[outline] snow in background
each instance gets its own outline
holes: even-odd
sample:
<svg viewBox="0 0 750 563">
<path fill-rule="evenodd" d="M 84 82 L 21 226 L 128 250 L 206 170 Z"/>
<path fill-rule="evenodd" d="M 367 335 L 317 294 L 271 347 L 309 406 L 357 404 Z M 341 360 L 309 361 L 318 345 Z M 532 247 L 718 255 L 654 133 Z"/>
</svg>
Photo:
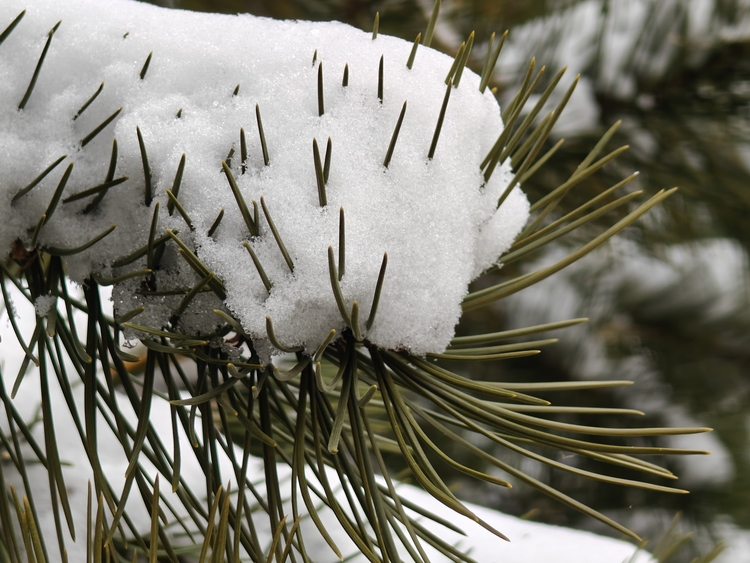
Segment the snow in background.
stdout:
<svg viewBox="0 0 750 563">
<path fill-rule="evenodd" d="M 748 256 L 740 244 L 728 239 L 715 239 L 657 248 L 650 254 L 628 240 L 614 239 L 605 246 L 558 274 L 504 300 L 502 305 L 509 316 L 510 326 L 541 324 L 586 315 L 590 322 L 566 329 L 566 337 L 559 342 L 554 353 L 567 372 L 583 380 L 632 380 L 634 385 L 617 396 L 623 406 L 651 413 L 659 413 L 665 426 L 701 426 L 703 422 L 694 418 L 685 406 L 672 400 L 669 386 L 663 382 L 652 354 L 645 348 L 620 356 L 609 354 L 608 334 L 613 331 L 627 332 L 632 319 L 620 312 L 623 298 L 630 303 L 648 302 L 648 314 L 659 320 L 688 309 L 693 313 L 691 322 L 695 330 L 715 331 L 735 315 L 747 316 L 750 293 L 747 276 Z M 694 435 L 665 437 L 668 446 L 709 451 L 711 455 L 675 457 L 680 484 L 687 489 L 702 489 L 728 482 L 732 479 L 735 469 L 732 454 L 714 432 Z M 743 548 L 750 540 L 750 534 L 730 522 L 718 522 L 715 531 L 728 547 L 715 561 L 722 563 L 750 563 L 750 553 Z M 613 516 L 642 533 L 641 525 L 648 514 L 629 515 L 626 511 Z M 556 261 L 565 250 L 559 248 L 527 266 L 530 271 Z"/>
<path fill-rule="evenodd" d="M 583 75 L 552 135 L 559 137 L 577 136 L 597 129 L 599 122 L 599 108 L 594 92 L 604 92 L 611 98 L 622 100 L 635 100 L 636 105 L 646 108 L 653 102 L 648 95 L 639 93 L 638 83 L 663 76 L 677 57 L 684 57 L 686 67 L 698 67 L 717 43 L 746 40 L 750 35 L 750 1 L 738 0 L 736 19 L 726 22 L 720 17 L 719 0 L 584 0 L 544 17 L 516 27 L 510 33 L 501 58 L 495 70 L 496 76 L 504 82 L 510 74 L 524 72 L 531 57 L 555 72 L 562 67 L 568 67 L 568 73 Z M 565 91 L 561 88 L 550 97 L 549 105 L 557 104 Z"/>
</svg>

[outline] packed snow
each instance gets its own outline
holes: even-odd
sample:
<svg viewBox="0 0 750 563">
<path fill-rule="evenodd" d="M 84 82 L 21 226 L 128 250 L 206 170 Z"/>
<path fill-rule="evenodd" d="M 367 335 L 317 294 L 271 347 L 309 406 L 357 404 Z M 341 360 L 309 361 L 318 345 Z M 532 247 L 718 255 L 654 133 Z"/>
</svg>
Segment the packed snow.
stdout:
<svg viewBox="0 0 750 563">
<path fill-rule="evenodd" d="M 164 9 L 127 0 L 78 0 L 62 3 L 51 0 L 4 0 L 0 8 L 0 30 L 26 9 L 25 16 L 0 46 L 0 245 L 8 250 L 19 240 L 28 247 L 45 211 L 49 216 L 37 235 L 40 247 L 75 249 L 115 225 L 115 230 L 86 251 L 64 258 L 69 276 L 80 283 L 93 273 L 108 279 L 146 268 L 146 256 L 119 268 L 116 261 L 147 245 L 157 203 L 156 239 L 172 231 L 222 283 L 227 295 L 223 303 L 212 293 L 202 292 L 182 318 L 182 331 L 209 333 L 217 318 L 205 312 L 226 306 L 263 350 L 268 316 L 280 342 L 314 352 L 331 330 L 348 326 L 334 299 L 327 252 L 332 247 L 338 269 L 340 208 L 345 214 L 345 269 L 340 282 L 347 312 L 357 300 L 366 339 L 380 346 L 420 354 L 443 351 L 452 337 L 469 283 L 499 259 L 526 221 L 529 202 L 517 187 L 498 210 L 497 202 L 512 177 L 508 163 L 499 167 L 485 186 L 479 166 L 503 128 L 499 107 L 491 92 L 479 93 L 479 77 L 467 69 L 450 97 L 433 159 L 428 158 L 453 59 L 421 45 L 412 69 L 406 65 L 413 44 L 391 37 L 363 32 L 342 24 L 278 21 L 250 16 L 210 15 Z M 170 239 L 150 283 L 143 274 L 118 284 L 114 290 L 116 313 L 147 307 L 134 323 L 165 328 L 183 297 L 200 279 Z M 332 144 L 325 205 L 321 205 L 313 154 L 314 139 L 324 162 L 328 138 Z M 376 318 L 369 331 L 365 328 L 384 254 L 389 259 Z M 97 195 L 67 202 L 66 198 L 121 177 L 95 209 L 85 212 Z M 177 210 L 167 210 L 182 154 L 186 162 L 177 198 L 190 219 L 190 226 Z M 385 156 L 404 102 L 408 106 L 390 163 L 384 167 Z M 245 219 L 221 163 L 226 160 L 248 210 Z M 12 199 L 52 164 L 64 156 L 45 178 L 20 198 Z M 253 249 L 270 282 L 268 291 L 243 242 Z M 30 97 L 22 103 L 46 43 L 46 55 Z M 270 215 L 290 256 L 287 262 L 268 224 Z M 108 176 L 114 137 L 117 143 L 116 171 Z M 256 107 L 266 140 L 268 165 L 262 151 Z M 122 111 L 93 138 L 89 135 L 121 107 Z M 246 136 L 247 160 L 241 162 L 240 128 Z M 59 203 L 52 206 L 55 191 L 69 172 Z M 380 57 L 383 61 L 383 97 L 378 94 Z M 207 234 L 223 208 L 223 219 L 211 235 Z M 318 73 L 322 73 L 322 109 L 318 94 Z M 257 221 L 259 234 L 254 236 L 247 224 Z M 102 83 L 101 92 L 80 112 Z M 341 85 L 348 64 L 348 86 Z"/>
</svg>

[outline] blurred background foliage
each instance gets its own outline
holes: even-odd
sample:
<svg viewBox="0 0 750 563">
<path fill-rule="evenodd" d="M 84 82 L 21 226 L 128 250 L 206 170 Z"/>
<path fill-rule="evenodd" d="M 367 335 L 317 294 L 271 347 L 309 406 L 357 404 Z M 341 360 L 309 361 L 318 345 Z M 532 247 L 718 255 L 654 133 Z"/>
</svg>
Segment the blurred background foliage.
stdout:
<svg viewBox="0 0 750 563">
<path fill-rule="evenodd" d="M 452 55 L 473 29 L 478 40 L 470 66 L 481 68 L 489 33 L 511 30 L 493 82 L 502 105 L 509 101 L 503 95 L 519 86 L 531 57 L 548 67 L 547 80 L 567 63 L 569 80 L 580 71 L 583 79 L 556 137 L 565 137 L 565 146 L 524 187 L 533 202 L 564 181 L 607 129 L 619 119 L 623 122 L 610 146 L 631 145 L 631 149 L 577 189 L 565 203 L 571 209 L 637 169 L 641 175 L 630 185 L 649 194 L 678 185 L 681 190 L 609 247 L 549 281 L 488 309 L 465 315 L 458 332 L 475 333 L 582 316 L 591 317 L 589 324 L 555 334 L 562 341 L 537 357 L 463 367 L 475 377 L 496 380 L 569 380 L 592 378 L 633 378 L 638 384 L 627 390 L 587 392 L 578 397 L 554 396 L 555 401 L 642 409 L 648 413 L 647 425 L 691 423 L 716 429 L 704 446 L 714 454 L 707 459 L 660 460 L 681 476 L 691 495 L 673 496 L 615 487 L 531 467 L 527 470 L 653 540 L 668 528 L 676 511 L 684 513 L 682 527 L 696 532 L 669 561 L 689 561 L 723 537 L 731 547 L 720 560 L 739 562 L 740 545 L 750 543 L 750 356 L 750 318 L 747 255 L 750 243 L 750 4 L 741 0 L 599 0 L 573 1 L 456 0 L 444 2 L 433 46 Z M 432 2 L 417 0 L 153 0 L 175 8 L 228 13 L 246 12 L 277 18 L 339 20 L 364 29 L 371 28 L 376 11 L 380 11 L 380 32 L 412 40 L 425 26 Z M 610 531 L 523 486 L 507 492 L 477 484 L 457 474 L 452 479 L 464 498 L 545 522 Z M 549 250 L 514 263 L 484 279 L 488 285 L 555 254 Z M 558 245 L 573 245 L 587 234 L 574 232 Z M 481 467 L 482 461 L 474 458 L 469 465 Z M 570 421 L 587 423 L 581 415 Z M 614 419 L 601 424 L 621 425 Z"/>
</svg>

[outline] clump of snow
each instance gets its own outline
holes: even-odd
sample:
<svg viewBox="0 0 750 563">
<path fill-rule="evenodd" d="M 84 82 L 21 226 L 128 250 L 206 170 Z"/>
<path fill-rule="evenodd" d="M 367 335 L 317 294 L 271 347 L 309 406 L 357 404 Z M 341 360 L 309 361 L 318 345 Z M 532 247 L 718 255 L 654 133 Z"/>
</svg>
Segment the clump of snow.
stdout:
<svg viewBox="0 0 750 563">
<path fill-rule="evenodd" d="M 345 208 L 346 268 L 340 283 L 347 309 L 357 300 L 363 321 L 368 317 L 383 256 L 388 253 L 388 266 L 375 324 L 365 336 L 378 346 L 420 353 L 443 350 L 452 336 L 470 280 L 495 263 L 526 221 L 529 203 L 517 187 L 498 210 L 497 201 L 511 178 L 508 164 L 499 167 L 485 186 L 479 166 L 503 128 L 498 104 L 490 93 L 479 94 L 479 77 L 466 69 L 458 88 L 453 88 L 433 160 L 427 157 L 453 59 L 421 46 L 412 69 L 405 67 L 412 45 L 396 38 L 368 34 L 339 23 L 283 22 L 249 16 L 208 15 L 162 9 L 126 0 L 76 0 L 72 2 L 5 0 L 0 7 L 0 28 L 4 29 L 24 8 L 27 14 L 0 47 L 0 246 L 7 249 L 18 239 L 27 245 L 69 164 L 75 163 L 59 203 L 37 238 L 42 247 L 74 248 L 116 224 L 116 230 L 87 251 L 65 258 L 68 275 L 82 283 L 92 272 L 109 278 L 145 268 L 145 256 L 124 267 L 112 267 L 116 260 L 147 244 L 155 206 L 159 203 L 157 237 L 171 229 L 225 285 L 226 301 L 205 293 L 183 314 L 181 330 L 210 331 L 215 318 L 206 312 L 224 306 L 236 316 L 253 339 L 265 340 L 268 315 L 281 342 L 314 351 L 331 330 L 347 328 L 334 299 L 329 273 L 328 246 L 338 258 L 339 209 Z M 145 305 L 137 323 L 165 327 L 184 295 L 199 279 L 170 240 L 150 285 L 142 275 L 117 285 L 113 293 L 118 314 Z M 114 136 L 119 147 L 114 178 L 129 178 L 112 188 L 94 212 L 83 213 L 95 196 L 65 204 L 65 198 L 106 181 Z M 251 236 L 221 165 L 233 148 L 230 168 L 251 214 L 256 201 L 260 234 Z M 316 138 L 324 160 L 327 140 L 333 142 L 326 205 L 320 206 L 312 148 Z M 177 211 L 168 214 L 168 198 L 182 154 L 187 156 L 178 199 L 191 218 L 192 231 Z M 34 89 L 24 109 L 18 110 L 49 33 L 59 20 Z M 260 207 L 262 197 L 295 266 L 290 271 Z M 409 104 L 389 167 L 382 164 L 404 101 Z M 68 155 L 38 185 L 12 204 L 12 198 L 62 155 Z M 249 242 L 273 285 L 268 292 L 242 243 Z M 145 175 L 137 128 L 147 152 L 153 198 L 147 206 Z M 83 148 L 80 142 L 119 108 L 123 111 Z M 264 164 L 255 106 L 260 110 L 270 160 Z M 318 115 L 318 71 L 322 62 L 324 114 Z M 378 66 L 383 56 L 384 96 L 378 99 Z M 103 81 L 102 91 L 82 114 L 72 119 Z M 241 163 L 240 127 L 245 131 L 248 158 Z M 211 237 L 207 233 L 223 208 L 225 217 Z M 179 295 L 146 295 L 152 290 L 183 290 Z M 348 63 L 348 86 L 342 87 L 342 75 Z"/>
<path fill-rule="evenodd" d="M 35 309 L 37 317 L 45 317 L 52 309 L 55 305 L 56 301 L 56 297 L 51 295 L 44 295 L 36 298 L 34 302 Z"/>
</svg>

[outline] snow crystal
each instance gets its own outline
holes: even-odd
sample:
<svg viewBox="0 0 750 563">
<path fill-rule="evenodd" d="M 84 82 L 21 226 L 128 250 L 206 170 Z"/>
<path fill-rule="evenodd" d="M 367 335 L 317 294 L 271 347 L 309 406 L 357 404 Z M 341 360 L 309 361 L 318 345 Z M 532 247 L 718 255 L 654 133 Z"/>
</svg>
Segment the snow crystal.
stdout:
<svg viewBox="0 0 750 563">
<path fill-rule="evenodd" d="M 146 268 L 146 256 L 121 267 L 115 261 L 146 245 L 158 202 L 157 237 L 172 230 L 222 282 L 227 294 L 223 304 L 213 293 L 203 293 L 182 315 L 180 330 L 210 332 L 217 321 L 210 311 L 223 306 L 237 317 L 254 340 L 266 340 L 266 316 L 271 318 L 280 342 L 314 351 L 332 329 L 346 329 L 332 292 L 328 260 L 329 245 L 338 263 L 339 211 L 345 209 L 345 269 L 340 285 L 348 310 L 357 300 L 363 325 L 369 314 L 384 252 L 389 260 L 377 316 L 365 337 L 379 346 L 421 354 L 444 349 L 452 336 L 469 282 L 496 262 L 526 221 L 529 203 L 517 187 L 497 210 L 497 201 L 512 177 L 508 163 L 499 167 L 485 186 L 479 166 L 503 128 L 498 104 L 490 92 L 479 93 L 479 77 L 466 69 L 458 88 L 453 88 L 433 160 L 427 156 L 444 97 L 452 59 L 420 45 L 412 70 L 405 67 L 412 44 L 383 34 L 376 37 L 343 24 L 276 21 L 248 16 L 210 15 L 163 9 L 126 0 L 78 0 L 62 3 L 51 0 L 4 0 L 0 9 L 0 28 L 4 29 L 24 8 L 28 13 L 0 47 L 0 245 L 7 249 L 19 239 L 27 246 L 68 167 L 75 163 L 59 204 L 38 234 L 41 247 L 75 249 L 116 224 L 115 231 L 87 250 L 66 258 L 67 273 L 80 283 L 93 273 L 109 278 Z M 118 284 L 113 293 L 118 315 L 144 304 L 138 323 L 167 327 L 186 292 L 200 279 L 170 240 L 151 281 L 139 276 Z M 326 206 L 320 206 L 312 146 L 316 138 L 323 161 L 329 137 L 331 147 Z M 234 151 L 229 166 L 252 217 L 257 204 L 258 237 L 249 232 L 221 164 Z M 111 188 L 96 210 L 84 212 L 95 196 L 65 203 L 65 198 L 110 180 L 129 178 Z M 183 153 L 186 161 L 177 199 L 190 217 L 192 230 L 176 210 L 170 215 L 168 197 Z M 18 110 L 50 31 L 59 20 L 32 94 L 23 110 Z M 385 168 L 384 157 L 404 102 L 408 105 L 390 165 Z M 262 198 L 294 265 L 289 269 L 261 208 Z M 13 197 L 62 155 L 66 157 L 37 185 L 13 203 Z M 252 247 L 273 286 L 268 292 L 242 242 Z M 146 151 L 153 197 L 149 203 L 138 131 Z M 270 161 L 265 165 L 255 107 L 261 116 Z M 81 141 L 120 108 L 118 116 L 83 147 Z M 319 115 L 318 78 L 322 63 L 324 114 Z M 116 171 L 108 177 L 114 137 L 117 142 Z M 383 99 L 378 98 L 378 67 L 383 58 Z M 248 159 L 241 163 L 240 127 L 244 130 Z M 210 237 L 207 233 L 223 208 L 223 220 Z M 103 82 L 100 94 L 74 119 Z M 343 70 L 348 63 L 348 86 L 342 86 Z"/>
</svg>

